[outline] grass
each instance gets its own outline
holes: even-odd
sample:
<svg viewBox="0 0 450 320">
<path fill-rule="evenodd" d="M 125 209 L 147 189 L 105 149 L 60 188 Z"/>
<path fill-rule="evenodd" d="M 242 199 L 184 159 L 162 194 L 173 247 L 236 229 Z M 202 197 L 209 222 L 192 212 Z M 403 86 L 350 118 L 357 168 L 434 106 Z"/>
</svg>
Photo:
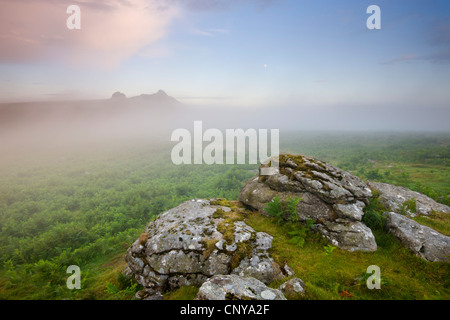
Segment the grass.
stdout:
<svg viewBox="0 0 450 320">
<path fill-rule="evenodd" d="M 197 295 L 199 288 L 194 286 L 184 286 L 174 291 L 165 293 L 164 296 L 164 300 L 194 300 Z"/>
<path fill-rule="evenodd" d="M 412 219 L 416 221 L 421 224 L 429 227 L 445 235 L 450 236 L 450 215 L 447 213 L 437 213 L 433 212 L 428 216 L 417 216 Z"/>
<path fill-rule="evenodd" d="M 49 295 L 53 293 L 60 299 L 93 300 L 115 300 L 114 296 L 106 292 L 107 284 L 110 283 L 120 287 L 119 276 L 127 264 L 124 259 L 125 252 L 119 252 L 114 255 L 104 256 L 98 258 L 85 265 L 80 265 L 81 273 L 81 289 L 75 289 L 71 290 L 66 287 L 65 281 L 70 275 L 65 273 L 65 270 L 60 270 L 61 277 L 57 279 L 59 291 L 46 293 L 45 295 L 47 299 L 51 298 Z M 8 285 L 7 281 L 6 272 L 2 270 L 0 288 L 0 300 L 8 299 L 9 300 L 26 300 L 43 299 L 43 295 L 42 291 L 47 288 L 52 289 L 43 282 L 41 290 L 36 290 L 36 281 L 26 281 L 22 278 L 18 285 Z M 50 280 L 54 286 L 56 280 Z"/>
<path fill-rule="evenodd" d="M 256 230 L 266 232 L 274 237 L 271 254 L 275 261 L 282 265 L 286 262 L 295 272 L 297 276 L 306 282 L 306 294 L 304 299 L 336 300 L 355 299 L 446 299 L 450 298 L 449 284 L 450 265 L 443 263 L 427 262 L 414 255 L 400 244 L 394 237 L 381 231 L 374 232 L 378 247 L 377 252 L 350 252 L 338 249 L 328 256 L 323 248 L 324 244 L 322 239 L 310 234 L 302 248 L 290 243 L 287 231 L 288 226 L 279 225 L 272 219 L 256 213 L 247 216 L 246 222 Z M 380 290 L 368 289 L 365 282 L 367 268 L 372 265 L 380 266 L 382 283 Z M 270 284 L 272 288 L 277 288 L 285 279 Z"/>
<path fill-rule="evenodd" d="M 360 170 L 354 173 L 364 178 L 368 178 L 369 180 L 376 180 L 396 185 L 403 186 L 422 193 L 427 189 L 438 190 L 440 195 L 435 197 L 435 200 L 442 203 L 447 204 L 449 200 L 444 197 L 450 193 L 450 187 L 448 181 L 450 181 L 450 171 L 447 166 L 442 165 L 430 164 L 400 163 L 388 162 L 375 162 L 369 171 L 376 172 L 378 177 L 374 179 L 370 179 L 367 172 L 363 172 Z"/>
<path fill-rule="evenodd" d="M 25 150 L 20 155 L 4 153 L 0 160 L 0 248 L 2 265 L 0 269 L 0 299 L 116 299 L 117 295 L 106 292 L 107 283 L 123 289 L 119 275 L 125 266 L 124 257 L 128 246 L 136 240 L 152 217 L 188 199 L 218 197 L 236 199 L 245 181 L 255 174 L 256 165 L 224 166 L 174 166 L 169 159 L 171 146 L 164 143 L 151 145 L 146 141 L 140 141 L 87 146 Z M 246 212 L 238 202 L 218 199 L 216 204 L 229 206 L 233 211 L 229 213 L 218 213 L 231 223 L 241 219 L 233 213 L 237 212 L 258 231 L 265 231 L 274 236 L 274 247 L 271 253 L 279 263 L 287 262 L 307 284 L 307 299 L 449 299 L 449 266 L 437 263 L 428 263 L 416 257 L 400 245 L 396 239 L 378 230 L 374 232 L 380 249 L 374 253 L 351 253 L 336 249 L 328 257 L 324 248 L 327 244 L 319 237 L 308 232 L 303 248 L 290 242 L 290 226 L 278 225 L 274 219 Z M 336 165 L 365 179 L 375 173 L 380 177 L 379 181 L 401 185 L 420 192 L 422 189 L 444 203 L 449 201 L 450 186 L 449 153 L 449 136 L 436 137 L 403 135 L 339 135 L 331 134 L 309 136 L 301 132 L 282 137 L 282 151 L 311 156 Z M 436 214 L 429 217 L 416 217 L 415 220 L 450 236 L 450 225 L 448 216 Z M 372 264 L 380 265 L 383 281 L 381 290 L 368 290 L 364 284 L 365 270 Z M 66 266 L 76 264 L 81 267 L 82 289 L 69 291 L 66 287 Z M 183 288 L 167 295 L 168 299 L 195 298 L 195 288 Z M 373 225 L 382 223 L 377 214 L 372 214 Z M 8 272 L 7 263 L 13 262 L 15 272 Z M 368 212 L 376 212 L 378 208 L 375 202 Z M 245 255 L 245 248 L 241 248 L 240 254 Z"/>
</svg>

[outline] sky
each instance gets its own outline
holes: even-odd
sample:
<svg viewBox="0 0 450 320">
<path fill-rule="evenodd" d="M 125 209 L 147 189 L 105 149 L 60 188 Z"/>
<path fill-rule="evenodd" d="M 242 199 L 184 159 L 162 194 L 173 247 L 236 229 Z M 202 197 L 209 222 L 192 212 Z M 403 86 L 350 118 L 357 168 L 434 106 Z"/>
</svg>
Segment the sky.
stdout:
<svg viewBox="0 0 450 320">
<path fill-rule="evenodd" d="M 299 106 L 325 112 L 332 110 L 382 110 L 421 114 L 434 113 L 444 127 L 450 112 L 450 2 L 429 0 L 365 1 L 345 0 L 337 1 L 287 0 L 87 0 L 0 0 L 0 102 L 71 99 L 108 99 L 116 90 L 131 96 L 162 90 L 184 103 L 211 107 L 218 106 L 257 108 L 271 106 L 294 108 Z M 69 30 L 66 25 L 68 6 L 74 4 L 80 7 L 81 30 Z M 369 30 L 365 22 L 372 15 L 365 12 L 370 5 L 379 5 L 381 12 L 381 30 Z"/>
</svg>

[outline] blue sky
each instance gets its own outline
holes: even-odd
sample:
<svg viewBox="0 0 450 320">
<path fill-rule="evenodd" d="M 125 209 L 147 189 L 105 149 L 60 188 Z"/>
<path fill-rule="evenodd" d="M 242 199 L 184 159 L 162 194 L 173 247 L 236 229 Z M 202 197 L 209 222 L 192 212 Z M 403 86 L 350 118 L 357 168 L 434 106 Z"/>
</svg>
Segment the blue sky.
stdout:
<svg viewBox="0 0 450 320">
<path fill-rule="evenodd" d="M 108 10 L 95 7 L 88 1 L 60 1 L 57 7 L 52 0 L 36 0 L 37 7 L 31 7 L 28 1 L 2 0 L 0 4 L 4 9 L 0 15 L 0 45 L 4 53 L 0 55 L 0 101 L 7 101 L 78 98 L 107 98 L 115 91 L 121 91 L 128 96 L 156 92 L 159 88 L 183 102 L 214 106 L 255 107 L 278 104 L 289 106 L 306 105 L 318 108 L 353 106 L 382 106 L 392 108 L 408 106 L 444 108 L 448 111 L 450 99 L 450 1 L 322 1 L 256 0 L 228 1 L 174 0 L 160 1 L 130 0 L 131 5 L 123 15 L 120 7 L 115 0 L 100 1 Z M 64 24 L 67 16 L 65 9 L 72 2 L 81 7 L 81 30 L 67 31 Z M 367 7 L 374 4 L 381 8 L 381 30 L 367 30 Z M 154 10 L 146 16 L 131 11 L 140 10 L 145 3 L 151 4 Z M 5 41 L 18 34 L 28 37 L 26 42 Z M 118 26 L 130 28 L 123 36 Z M 21 10 L 13 10 L 16 5 L 22 5 Z M 28 48 L 25 43 L 33 43 L 37 45 Z M 26 18 L 33 13 L 38 17 Z M 21 58 L 23 51 L 30 53 Z M 96 45 L 97 41 L 102 43 L 102 47 Z"/>
</svg>

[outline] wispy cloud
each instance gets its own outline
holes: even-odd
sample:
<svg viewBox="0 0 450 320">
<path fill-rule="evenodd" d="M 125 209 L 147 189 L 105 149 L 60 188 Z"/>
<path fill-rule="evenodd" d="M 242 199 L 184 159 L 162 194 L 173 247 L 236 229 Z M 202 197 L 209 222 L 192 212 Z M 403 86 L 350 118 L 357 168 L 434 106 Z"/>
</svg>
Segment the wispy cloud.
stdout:
<svg viewBox="0 0 450 320">
<path fill-rule="evenodd" d="M 161 38 L 167 33 L 170 23 L 179 12 L 176 6 L 160 9 L 155 1 L 139 0 L 134 0 L 70 1 L 37 0 L 33 1 L 21 0 L 3 0 L 0 15 L 0 62 L 23 62 L 46 59 L 59 60 L 81 65 L 104 67 L 114 67 L 124 60 Z M 65 11 L 70 4 L 76 4 L 80 6 L 81 12 L 81 30 L 68 30 L 66 26 L 66 20 L 69 16 Z"/>
<path fill-rule="evenodd" d="M 197 28 L 192 28 L 190 31 L 191 34 L 202 36 L 213 37 L 219 35 L 229 34 L 231 32 L 227 29 L 204 29 L 204 30 Z"/>
<path fill-rule="evenodd" d="M 439 51 L 434 53 L 422 55 L 408 54 L 401 56 L 385 62 L 382 62 L 382 64 L 387 64 L 391 65 L 401 63 L 424 61 L 425 61 L 433 63 L 442 64 L 450 63 L 450 50 L 442 50 L 444 51 Z"/>
<path fill-rule="evenodd" d="M 273 3 L 282 1 L 284 0 L 158 0 L 159 5 L 163 7 L 174 4 L 182 6 L 189 10 L 198 11 L 221 11 L 228 10 L 234 6 L 238 5 L 249 4 L 253 5 L 257 10 L 263 10 L 268 7 L 272 5 Z"/>
<path fill-rule="evenodd" d="M 381 63 L 384 64 L 395 64 L 400 63 L 413 61 L 421 59 L 420 58 L 420 57 L 414 54 L 405 54 L 403 55 L 395 58 Z"/>
</svg>

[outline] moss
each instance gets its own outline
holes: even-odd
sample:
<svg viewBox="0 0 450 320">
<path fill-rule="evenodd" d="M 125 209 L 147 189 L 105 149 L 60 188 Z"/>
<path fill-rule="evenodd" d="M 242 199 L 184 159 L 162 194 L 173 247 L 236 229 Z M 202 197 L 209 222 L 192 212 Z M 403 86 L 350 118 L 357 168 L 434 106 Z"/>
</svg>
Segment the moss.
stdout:
<svg viewBox="0 0 450 320">
<path fill-rule="evenodd" d="M 204 250 L 202 254 L 205 261 L 216 248 L 216 244 L 218 241 L 218 239 L 205 239 L 207 240 L 202 240 L 201 242 L 204 246 Z"/>
<path fill-rule="evenodd" d="M 225 239 L 226 244 L 232 244 L 234 240 L 234 221 L 233 221 L 229 219 L 226 219 L 224 220 L 218 224 L 217 229 L 223 236 L 224 241 Z"/>
<path fill-rule="evenodd" d="M 211 206 L 212 205 L 216 205 L 221 206 L 230 207 L 230 203 L 227 199 L 223 198 L 218 198 L 220 199 L 214 199 L 210 201 Z"/>
<path fill-rule="evenodd" d="M 250 244 L 251 240 L 244 242 L 240 242 L 237 244 L 237 248 L 235 252 L 233 254 L 231 258 L 231 269 L 234 269 L 239 266 L 240 262 L 245 258 L 250 256 L 251 255 L 253 250 L 253 246 Z"/>
<path fill-rule="evenodd" d="M 239 213 L 244 211 L 241 211 L 246 209 L 236 207 L 235 205 L 232 210 L 228 211 L 225 211 L 219 208 L 214 212 L 213 217 L 213 218 L 218 219 L 220 218 L 231 221 L 240 221 L 244 219 L 244 217 Z"/>
<path fill-rule="evenodd" d="M 222 209 L 218 209 L 213 213 L 212 217 L 215 219 L 221 218 L 223 217 L 223 213 L 224 213 Z"/>
<path fill-rule="evenodd" d="M 288 175 L 291 180 L 294 179 L 295 172 L 302 172 L 304 177 L 313 180 L 319 180 L 312 171 L 315 171 L 323 173 L 327 173 L 327 171 L 323 164 L 315 160 L 308 157 L 308 161 L 317 165 L 323 169 L 314 168 L 306 163 L 302 155 L 283 154 L 279 156 L 279 157 L 280 168 L 281 166 L 280 172 L 286 175 Z M 296 168 L 291 168 L 286 162 L 290 160 L 296 164 Z M 283 169 L 283 167 L 288 167 L 292 169 L 292 172 L 288 173 L 286 169 Z"/>
</svg>

